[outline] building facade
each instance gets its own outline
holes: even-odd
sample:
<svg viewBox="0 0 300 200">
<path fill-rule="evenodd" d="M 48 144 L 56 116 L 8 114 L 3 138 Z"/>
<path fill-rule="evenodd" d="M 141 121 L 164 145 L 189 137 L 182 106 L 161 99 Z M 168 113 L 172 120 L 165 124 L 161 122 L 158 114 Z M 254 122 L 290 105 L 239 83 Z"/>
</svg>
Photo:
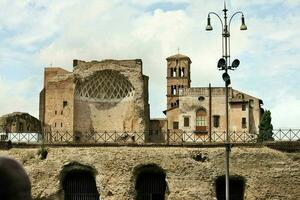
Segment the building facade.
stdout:
<svg viewBox="0 0 300 200">
<path fill-rule="evenodd" d="M 75 139 L 81 141 L 86 140 L 88 134 L 95 132 L 108 131 L 133 132 L 143 132 L 148 129 L 149 123 L 148 83 L 148 77 L 142 74 L 142 61 L 138 59 L 134 60 L 114 60 L 94 61 L 88 62 L 76 60 L 73 61 L 73 73 L 60 68 L 45 68 L 44 81 L 44 88 L 40 94 L 40 119 L 44 127 L 44 131 L 53 133 L 58 132 L 67 132 L 74 135 Z"/>
<path fill-rule="evenodd" d="M 190 68 L 191 60 L 189 57 L 179 54 L 166 58 L 167 62 L 167 110 L 163 112 L 166 114 L 168 130 L 191 132 L 199 136 L 201 136 L 215 132 L 224 132 L 226 129 L 225 112 L 225 87 L 197 87 L 190 87 Z M 258 128 L 262 112 L 262 100 L 229 87 L 229 132 L 245 132 L 254 134 L 258 132 Z"/>
</svg>

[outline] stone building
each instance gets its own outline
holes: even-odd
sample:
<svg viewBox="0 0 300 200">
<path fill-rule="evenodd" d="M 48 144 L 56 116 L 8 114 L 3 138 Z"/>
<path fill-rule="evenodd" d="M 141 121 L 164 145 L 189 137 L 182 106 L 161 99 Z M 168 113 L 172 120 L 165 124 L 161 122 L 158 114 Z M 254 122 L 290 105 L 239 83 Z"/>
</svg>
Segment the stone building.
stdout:
<svg viewBox="0 0 300 200">
<path fill-rule="evenodd" d="M 76 139 L 81 141 L 85 139 L 85 135 L 93 132 L 108 131 L 133 132 L 131 131 L 143 132 L 148 129 L 149 123 L 148 83 L 148 77 L 142 74 L 142 61 L 138 59 L 134 60 L 108 60 L 87 62 L 78 60 L 73 60 L 73 73 L 60 68 L 45 68 L 44 79 L 44 88 L 40 94 L 40 119 L 43 124 L 45 132 L 50 131 L 51 133 L 60 132 L 67 132 L 73 134 Z"/>
<path fill-rule="evenodd" d="M 17 112 L 12 112 L 14 113 L 7 114 L 0 117 L 0 133 L 41 133 L 41 125 L 39 120 L 27 113 Z"/>
<path fill-rule="evenodd" d="M 169 130 L 180 130 L 202 135 L 210 133 L 214 131 L 218 132 L 226 130 L 225 117 L 225 87 L 219 87 L 191 87 L 190 85 L 191 81 L 190 77 L 191 71 L 191 60 L 189 57 L 179 54 L 167 58 L 167 110 L 163 112 L 166 114 L 167 122 L 167 126 Z M 263 104 L 262 100 L 229 87 L 229 130 L 239 132 L 257 133 L 262 111 L 261 105 Z"/>
</svg>

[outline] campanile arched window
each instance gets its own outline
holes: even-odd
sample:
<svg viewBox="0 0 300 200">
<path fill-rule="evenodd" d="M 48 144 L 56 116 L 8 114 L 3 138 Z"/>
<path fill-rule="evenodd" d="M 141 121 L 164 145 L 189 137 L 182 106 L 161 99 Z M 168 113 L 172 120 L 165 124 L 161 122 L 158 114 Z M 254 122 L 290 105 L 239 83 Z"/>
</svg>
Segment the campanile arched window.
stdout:
<svg viewBox="0 0 300 200">
<path fill-rule="evenodd" d="M 203 132 L 207 132 L 207 113 L 205 109 L 203 108 L 201 108 L 197 110 L 196 115 L 196 131 Z"/>
</svg>

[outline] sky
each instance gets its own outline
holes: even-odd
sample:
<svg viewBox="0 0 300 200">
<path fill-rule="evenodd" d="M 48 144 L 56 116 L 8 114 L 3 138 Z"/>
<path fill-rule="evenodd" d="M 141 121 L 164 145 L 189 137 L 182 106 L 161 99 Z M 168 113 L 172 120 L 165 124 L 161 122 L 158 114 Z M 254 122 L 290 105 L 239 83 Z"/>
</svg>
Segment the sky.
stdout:
<svg viewBox="0 0 300 200">
<path fill-rule="evenodd" d="M 178 47 L 181 54 L 189 56 L 192 61 L 191 71 L 192 87 L 207 87 L 210 82 L 214 86 L 223 86 L 222 73 L 217 70 L 216 63 L 222 55 L 221 46 L 221 25 L 217 17 L 211 16 L 211 22 L 214 30 L 210 32 L 205 31 L 207 15 L 211 10 L 222 16 L 223 0 L 73 0 L 0 0 L 0 115 L 17 111 L 27 112 L 38 117 L 39 101 L 39 93 L 43 87 L 44 67 L 62 67 L 72 72 L 72 60 L 131 59 L 139 58 L 143 60 L 143 72 L 150 77 L 149 86 L 151 117 L 164 117 L 162 112 L 166 107 L 166 57 L 176 54 Z M 231 24 L 231 57 L 239 59 L 241 63 L 238 69 L 234 71 L 230 71 L 232 87 L 263 100 L 263 108 L 272 111 L 272 123 L 275 128 L 300 128 L 300 65 L 298 61 L 300 57 L 300 0 L 227 0 L 227 5 L 230 17 L 235 11 L 244 11 L 248 31 L 239 31 L 241 20 L 239 14 L 234 17 Z"/>
</svg>

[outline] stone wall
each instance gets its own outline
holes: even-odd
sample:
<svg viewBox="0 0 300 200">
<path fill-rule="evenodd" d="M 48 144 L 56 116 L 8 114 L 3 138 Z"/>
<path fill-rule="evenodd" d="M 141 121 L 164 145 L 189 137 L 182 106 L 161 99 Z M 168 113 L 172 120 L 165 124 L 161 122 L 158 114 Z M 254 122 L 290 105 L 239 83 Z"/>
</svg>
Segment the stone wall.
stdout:
<svg viewBox="0 0 300 200">
<path fill-rule="evenodd" d="M 74 74 L 76 81 L 75 102 L 74 113 L 75 111 L 74 126 L 75 132 L 82 132 L 101 131 L 105 130 L 110 131 L 143 131 L 146 129 L 149 122 L 148 109 L 144 109 L 148 107 L 148 96 L 144 89 L 149 90 L 143 86 L 147 84 L 148 78 L 143 76 L 142 71 L 142 65 L 141 60 L 126 60 L 122 61 L 110 60 L 106 60 L 99 62 L 95 61 L 83 63 L 75 67 Z M 82 90 L 88 90 L 86 93 L 82 94 L 78 91 L 82 86 Z M 98 96 L 94 100 L 95 92 L 99 92 L 103 96 Z M 90 94 L 89 90 L 99 90 L 94 92 Z M 85 97 L 84 94 L 89 94 L 89 97 Z M 94 88 L 92 84 L 96 84 Z"/>
<path fill-rule="evenodd" d="M 71 72 L 65 70 L 57 67 L 51 68 L 45 68 L 44 75 L 44 88 L 40 94 L 40 99 L 39 116 L 41 121 L 43 125 L 43 131 L 46 132 L 50 131 L 54 132 L 59 131 L 64 131 L 73 132 L 73 122 L 74 114 L 73 110 L 74 100 L 74 89 L 73 78 Z"/>
<path fill-rule="evenodd" d="M 0 156 L 6 156 L 17 159 L 22 164 L 29 175 L 32 183 L 32 195 L 35 200 L 58 200 L 61 195 L 60 174 L 65 165 L 75 162 L 95 168 L 97 188 L 103 200 L 130 200 L 134 199 L 135 193 L 135 172 L 140 167 L 149 164 L 154 164 L 162 168 L 166 172 L 167 189 L 166 200 L 209 200 L 216 199 L 215 181 L 218 176 L 224 175 L 224 148 L 188 148 L 166 147 L 122 147 L 64 148 L 48 148 L 49 153 L 46 160 L 40 160 L 37 155 L 37 149 L 22 149 L 0 150 Z M 300 196 L 300 153 L 285 153 L 265 148 L 256 148 L 236 147 L 232 149 L 231 156 L 230 173 L 233 175 L 238 175 L 245 178 L 245 200 L 298 200 Z"/>
<path fill-rule="evenodd" d="M 166 136 L 167 132 L 167 119 L 165 118 L 155 118 L 150 120 L 150 125 L 149 134 L 145 134 L 147 135 L 146 140 L 146 142 L 155 143 L 161 143 L 166 142 L 167 138 Z"/>
</svg>

